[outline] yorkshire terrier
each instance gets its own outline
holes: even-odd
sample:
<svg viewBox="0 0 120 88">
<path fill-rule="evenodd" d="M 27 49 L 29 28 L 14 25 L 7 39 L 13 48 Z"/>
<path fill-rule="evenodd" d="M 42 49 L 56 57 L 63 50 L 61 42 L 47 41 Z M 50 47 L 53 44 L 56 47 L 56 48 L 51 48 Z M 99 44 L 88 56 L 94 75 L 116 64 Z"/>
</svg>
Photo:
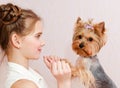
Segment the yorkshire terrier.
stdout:
<svg viewBox="0 0 120 88">
<path fill-rule="evenodd" d="M 72 71 L 72 78 L 77 78 L 79 80 L 79 84 L 83 85 L 82 86 L 81 88 L 117 88 L 115 84 L 113 82 L 107 75 L 104 71 L 102 67 L 99 62 L 98 57 L 97 59 L 97 54 L 104 45 L 105 45 L 106 41 L 106 37 L 105 30 L 106 32 L 105 24 L 104 22 L 96 23 L 98 24 L 93 24 L 92 20 L 90 20 L 87 22 L 83 22 L 80 17 L 79 17 L 76 22 L 74 30 L 72 46 L 73 52 L 74 50 L 76 54 L 80 56 L 81 57 L 77 59 L 76 64 L 75 66 L 72 66 L 70 62 L 70 64 Z M 74 83 L 76 83 L 75 80 Z"/>
</svg>

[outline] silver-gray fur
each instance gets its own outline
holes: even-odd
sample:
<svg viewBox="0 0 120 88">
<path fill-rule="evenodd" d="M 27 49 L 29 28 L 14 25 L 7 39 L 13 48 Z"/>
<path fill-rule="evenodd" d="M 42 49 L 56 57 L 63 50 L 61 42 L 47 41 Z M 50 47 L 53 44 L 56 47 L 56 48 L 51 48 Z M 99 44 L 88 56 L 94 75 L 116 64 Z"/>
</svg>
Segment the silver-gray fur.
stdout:
<svg viewBox="0 0 120 88">
<path fill-rule="evenodd" d="M 90 69 L 95 78 L 96 82 L 96 84 L 97 88 L 117 88 L 115 84 L 109 77 L 105 72 L 100 63 L 97 57 L 98 56 L 95 56 L 90 58 L 92 61 L 92 63 Z"/>
</svg>

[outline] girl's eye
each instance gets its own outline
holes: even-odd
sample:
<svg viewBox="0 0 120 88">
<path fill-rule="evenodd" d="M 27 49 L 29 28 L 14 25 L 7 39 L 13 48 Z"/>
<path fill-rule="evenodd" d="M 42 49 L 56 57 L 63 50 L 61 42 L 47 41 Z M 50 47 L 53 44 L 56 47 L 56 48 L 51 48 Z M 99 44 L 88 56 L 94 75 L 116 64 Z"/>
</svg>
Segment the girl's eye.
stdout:
<svg viewBox="0 0 120 88">
<path fill-rule="evenodd" d="M 35 38 L 39 39 L 41 37 L 42 33 L 37 33 L 35 36 Z"/>
<path fill-rule="evenodd" d="M 36 38 L 40 38 L 41 35 L 36 35 Z"/>
</svg>

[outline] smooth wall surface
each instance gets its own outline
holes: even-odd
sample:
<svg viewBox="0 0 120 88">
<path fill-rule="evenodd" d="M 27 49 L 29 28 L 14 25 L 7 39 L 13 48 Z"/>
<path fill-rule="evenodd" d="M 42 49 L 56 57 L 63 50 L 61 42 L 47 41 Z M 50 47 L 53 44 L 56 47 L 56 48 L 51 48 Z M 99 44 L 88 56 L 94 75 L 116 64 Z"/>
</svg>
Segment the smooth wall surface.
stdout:
<svg viewBox="0 0 120 88">
<path fill-rule="evenodd" d="M 43 49 L 41 56 L 40 54 L 40 59 L 36 61 L 30 61 L 30 65 L 34 68 L 37 69 L 46 80 L 49 86 L 49 88 L 57 88 L 56 83 L 56 81 L 51 74 L 43 62 L 42 57 L 45 55 L 56 55 L 62 57 L 68 58 L 69 59 L 74 63 L 78 56 L 73 52 L 71 47 L 72 39 L 74 24 L 78 16 L 79 16 L 84 20 L 88 20 L 86 19 L 93 18 L 95 22 L 99 22 L 104 21 L 107 29 L 108 40 L 107 43 L 102 49 L 99 53 L 98 56 L 102 65 L 105 70 L 106 73 L 111 77 L 118 87 L 119 88 L 120 88 L 120 68 L 119 70 L 120 62 L 120 50 L 119 52 L 120 46 L 120 4 L 119 6 L 120 1 L 118 0 L 0 0 L 0 4 L 9 2 L 14 3 L 22 7 L 22 8 L 26 8 L 34 10 L 37 14 L 43 18 L 44 24 L 44 32 L 43 37 L 46 43 L 46 45 Z M 5 77 L 6 72 L 5 71 L 6 67 L 4 62 L 0 68 L 0 88 L 3 88 L 4 81 L 6 76 Z"/>
</svg>

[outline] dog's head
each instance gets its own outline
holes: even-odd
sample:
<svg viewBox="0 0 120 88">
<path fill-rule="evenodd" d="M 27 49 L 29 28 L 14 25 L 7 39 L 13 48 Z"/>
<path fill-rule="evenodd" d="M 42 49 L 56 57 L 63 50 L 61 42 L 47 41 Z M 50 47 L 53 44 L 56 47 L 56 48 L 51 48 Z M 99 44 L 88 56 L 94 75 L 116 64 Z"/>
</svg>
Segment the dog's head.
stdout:
<svg viewBox="0 0 120 88">
<path fill-rule="evenodd" d="M 96 55 L 103 46 L 105 45 L 106 41 L 106 36 L 105 31 L 106 31 L 105 27 L 105 23 L 104 22 L 96 23 L 98 24 L 93 24 L 91 20 L 87 21 L 89 22 L 84 22 L 80 19 L 82 18 L 78 18 L 76 22 L 74 31 L 73 38 L 72 47 L 75 52 L 79 55 L 83 57 L 90 57 Z"/>
</svg>

